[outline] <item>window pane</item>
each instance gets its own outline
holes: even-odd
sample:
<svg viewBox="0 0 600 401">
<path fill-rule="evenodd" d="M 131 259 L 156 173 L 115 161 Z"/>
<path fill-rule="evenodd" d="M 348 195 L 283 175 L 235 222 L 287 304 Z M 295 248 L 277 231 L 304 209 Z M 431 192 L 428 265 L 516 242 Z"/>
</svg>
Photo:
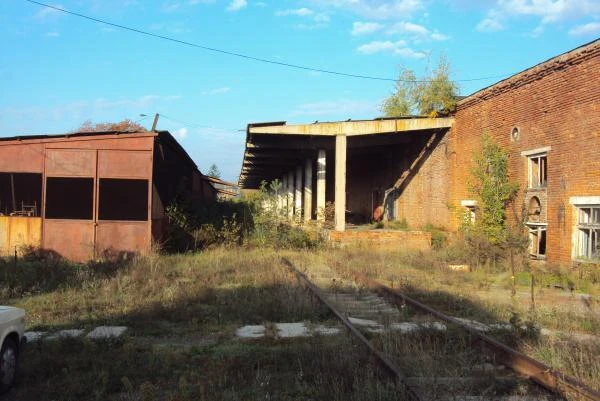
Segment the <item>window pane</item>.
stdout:
<svg viewBox="0 0 600 401">
<path fill-rule="evenodd" d="M 593 213 L 592 224 L 600 224 L 600 208 L 594 208 L 592 209 Z"/>
<path fill-rule="evenodd" d="M 600 235 L 600 230 L 592 230 L 591 233 L 591 258 L 595 259 L 599 257 L 599 251 L 600 251 L 599 247 L 600 245 L 598 240 Z"/>
<path fill-rule="evenodd" d="M 546 230 L 540 230 L 539 240 L 538 253 L 540 255 L 545 255 L 546 253 Z"/>
<path fill-rule="evenodd" d="M 33 217 L 41 216 L 42 175 L 33 173 L 0 173 L 0 215 L 7 215 Z"/>
<path fill-rule="evenodd" d="M 588 257 L 589 237 L 589 230 L 585 229 L 580 229 L 579 232 L 579 243 L 578 256 L 583 257 Z"/>
<path fill-rule="evenodd" d="M 582 208 L 580 209 L 579 218 L 579 223 L 582 224 L 589 224 L 590 220 L 590 209 L 588 208 Z"/>
<path fill-rule="evenodd" d="M 94 185 L 93 178 L 47 178 L 46 185 L 46 208 L 45 215 L 47 219 L 69 219 L 92 220 L 93 216 L 93 191 Z"/>
<path fill-rule="evenodd" d="M 141 221 L 147 221 L 148 217 L 148 180 L 119 179 L 100 179 L 99 198 L 99 220 Z"/>
</svg>

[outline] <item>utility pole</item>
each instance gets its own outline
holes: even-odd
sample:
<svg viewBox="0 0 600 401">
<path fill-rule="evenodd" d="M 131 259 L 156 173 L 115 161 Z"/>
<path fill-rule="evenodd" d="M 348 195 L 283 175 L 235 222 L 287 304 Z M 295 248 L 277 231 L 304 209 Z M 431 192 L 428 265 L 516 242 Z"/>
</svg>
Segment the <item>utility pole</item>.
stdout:
<svg viewBox="0 0 600 401">
<path fill-rule="evenodd" d="M 157 129 L 156 128 L 158 121 L 159 117 L 159 113 L 155 113 L 157 114 L 155 115 L 151 131 L 153 132 Z"/>
</svg>

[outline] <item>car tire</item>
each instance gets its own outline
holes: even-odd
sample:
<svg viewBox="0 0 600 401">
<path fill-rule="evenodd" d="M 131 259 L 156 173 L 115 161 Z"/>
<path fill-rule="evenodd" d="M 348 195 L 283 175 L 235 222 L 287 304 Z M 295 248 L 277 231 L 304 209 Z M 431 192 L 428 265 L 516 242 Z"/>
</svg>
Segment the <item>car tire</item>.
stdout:
<svg viewBox="0 0 600 401">
<path fill-rule="evenodd" d="M 17 346 L 11 338 L 6 338 L 2 346 L 0 353 L 0 394 L 4 393 L 10 390 L 14 384 L 18 365 L 18 350 Z"/>
</svg>

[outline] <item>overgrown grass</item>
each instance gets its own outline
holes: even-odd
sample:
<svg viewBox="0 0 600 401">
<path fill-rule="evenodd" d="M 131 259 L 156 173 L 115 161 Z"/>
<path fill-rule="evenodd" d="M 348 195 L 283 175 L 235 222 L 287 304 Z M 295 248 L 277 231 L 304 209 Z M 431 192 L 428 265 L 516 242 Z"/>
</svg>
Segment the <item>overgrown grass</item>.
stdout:
<svg viewBox="0 0 600 401">
<path fill-rule="evenodd" d="M 388 251 L 370 251 L 349 248 L 333 250 L 326 256 L 328 263 L 351 277 L 353 271 L 359 271 L 388 285 L 400 289 L 406 294 L 452 316 L 472 319 L 485 323 L 510 322 L 515 330 L 511 333 L 504 333 L 499 339 L 569 374 L 582 379 L 595 388 L 600 388 L 600 362 L 597 357 L 599 342 L 589 343 L 586 335 L 600 336 L 600 282 L 596 281 L 593 272 L 577 270 L 538 268 L 520 272 L 516 278 L 516 295 L 511 297 L 512 281 L 506 265 L 487 266 L 473 271 L 464 272 L 451 270 L 448 264 L 464 262 L 460 248 L 446 247 L 438 251 L 422 252 Z M 551 336 L 530 335 L 529 326 L 535 326 L 555 331 Z M 531 302 L 531 272 L 535 275 L 534 303 Z M 591 297 L 577 295 L 584 289 Z"/>
</svg>

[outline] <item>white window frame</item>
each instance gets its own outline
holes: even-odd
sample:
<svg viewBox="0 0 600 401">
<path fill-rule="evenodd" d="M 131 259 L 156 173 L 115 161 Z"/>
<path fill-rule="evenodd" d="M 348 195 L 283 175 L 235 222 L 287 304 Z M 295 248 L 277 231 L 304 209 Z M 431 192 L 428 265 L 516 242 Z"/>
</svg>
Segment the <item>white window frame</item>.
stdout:
<svg viewBox="0 0 600 401">
<path fill-rule="evenodd" d="M 530 223 L 526 223 L 529 230 L 529 237 L 530 241 L 529 250 L 529 254 L 531 258 L 539 260 L 545 260 L 546 256 L 547 246 L 547 223 Z M 542 237 L 542 231 L 545 235 L 545 240 L 544 253 L 540 255 L 540 241 Z M 534 237 L 537 240 L 534 243 Z"/>
<path fill-rule="evenodd" d="M 572 197 L 569 202 L 575 206 L 575 224 L 573 234 L 573 258 L 576 260 L 600 259 L 600 196 L 590 196 L 588 197 Z"/>
<path fill-rule="evenodd" d="M 533 189 L 546 188 L 548 180 L 547 171 L 548 173 L 548 153 L 551 149 L 551 147 L 546 147 L 535 149 L 528 151 L 521 152 L 521 155 L 527 157 L 528 185 L 528 189 Z M 537 174 L 533 173 L 537 168 Z"/>
</svg>

